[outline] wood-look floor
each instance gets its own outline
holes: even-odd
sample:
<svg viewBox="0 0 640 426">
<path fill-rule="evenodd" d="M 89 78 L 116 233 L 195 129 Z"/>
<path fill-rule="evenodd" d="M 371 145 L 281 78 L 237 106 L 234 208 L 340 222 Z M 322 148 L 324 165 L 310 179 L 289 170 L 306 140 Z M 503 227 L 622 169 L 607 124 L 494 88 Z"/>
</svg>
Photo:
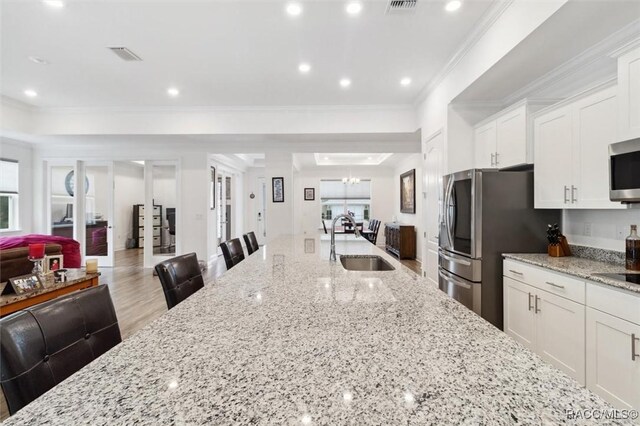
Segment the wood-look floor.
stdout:
<svg viewBox="0 0 640 426">
<path fill-rule="evenodd" d="M 100 284 L 108 285 L 116 312 L 123 340 L 129 337 L 167 311 L 167 306 L 158 276 L 154 276 L 151 268 L 143 269 L 143 249 L 130 249 L 116 252 L 114 266 L 113 268 L 100 268 Z M 219 277 L 227 270 L 223 258 L 219 257 L 206 271 L 203 278 L 207 282 Z M 402 260 L 401 263 L 417 274 L 421 275 L 421 264 L 415 260 Z M 0 397 L 0 422 L 8 417 L 8 410 L 3 393 Z"/>
</svg>

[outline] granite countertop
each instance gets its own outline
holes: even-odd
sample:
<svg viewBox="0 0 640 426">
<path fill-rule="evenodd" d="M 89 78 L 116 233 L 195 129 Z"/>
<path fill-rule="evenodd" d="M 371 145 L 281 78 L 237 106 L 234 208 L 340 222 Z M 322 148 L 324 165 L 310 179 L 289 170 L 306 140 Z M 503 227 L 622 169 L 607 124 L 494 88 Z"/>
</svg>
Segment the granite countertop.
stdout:
<svg viewBox="0 0 640 426">
<path fill-rule="evenodd" d="M 519 261 L 592 281 L 623 289 L 638 293 L 640 293 L 640 285 L 597 275 L 603 273 L 634 273 L 636 272 L 626 270 L 624 265 L 570 256 L 564 257 L 552 257 L 545 253 L 535 253 L 515 254 L 510 253 L 502 255 L 503 257 Z"/>
<path fill-rule="evenodd" d="M 87 274 L 83 269 L 66 269 L 66 274 L 67 280 L 64 282 L 55 282 L 53 274 L 48 274 L 44 275 L 43 285 L 44 289 L 22 294 L 11 293 L 6 295 L 0 295 L 0 306 L 4 306 L 22 300 L 27 299 L 42 294 L 50 292 L 84 281 L 100 276 L 100 272 Z M 4 283 L 0 283 L 0 293 L 10 283 L 6 282 Z"/>
<path fill-rule="evenodd" d="M 338 254 L 378 254 L 398 268 L 388 272 L 352 272 L 328 261 L 329 243 L 318 237 L 290 236 L 274 240 L 192 296 L 7 420 L 6 425 L 75 424 L 291 424 L 361 424 L 436 424 L 467 425 L 555 424 L 574 423 L 567 419 L 567 411 L 612 408 L 607 403 L 418 276 L 401 268 L 398 261 L 367 242 L 337 238 Z"/>
</svg>

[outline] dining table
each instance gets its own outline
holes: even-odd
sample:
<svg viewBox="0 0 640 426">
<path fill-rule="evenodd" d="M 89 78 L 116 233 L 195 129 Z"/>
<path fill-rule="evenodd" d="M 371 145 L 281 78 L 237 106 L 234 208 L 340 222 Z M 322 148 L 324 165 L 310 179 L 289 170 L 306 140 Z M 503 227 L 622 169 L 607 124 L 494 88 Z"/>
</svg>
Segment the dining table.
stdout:
<svg viewBox="0 0 640 426">
<path fill-rule="evenodd" d="M 571 416 L 586 410 L 612 410 L 606 402 L 419 276 L 366 240 L 347 235 L 336 236 L 337 263 L 329 260 L 330 243 L 325 236 L 292 235 L 270 239 L 256 252 L 126 340 L 6 420 L 5 425 L 207 425 L 211 424 L 360 425 L 514 425 L 571 424 Z M 343 266 L 342 257 L 380 257 L 394 268 L 388 271 L 350 271 Z M 609 424 L 632 424 L 622 420 L 613 420 Z M 596 420 L 585 419 L 583 424 L 596 424 Z"/>
</svg>

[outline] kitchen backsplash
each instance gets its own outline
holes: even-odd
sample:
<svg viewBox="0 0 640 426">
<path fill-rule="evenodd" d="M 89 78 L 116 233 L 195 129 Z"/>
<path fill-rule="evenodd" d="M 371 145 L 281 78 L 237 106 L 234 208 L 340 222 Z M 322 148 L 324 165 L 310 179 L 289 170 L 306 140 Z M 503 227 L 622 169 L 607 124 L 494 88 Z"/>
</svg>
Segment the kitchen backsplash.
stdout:
<svg viewBox="0 0 640 426">
<path fill-rule="evenodd" d="M 635 209 L 615 210 L 565 210 L 563 213 L 563 232 L 567 237 L 570 244 L 574 245 L 624 252 L 625 246 L 625 238 L 630 234 L 630 224 L 636 224 L 640 226 L 640 207 Z"/>
<path fill-rule="evenodd" d="M 576 257 L 617 264 L 625 264 L 625 256 L 624 252 L 603 249 L 585 246 L 575 245 L 569 245 L 572 251 L 572 255 Z"/>
</svg>

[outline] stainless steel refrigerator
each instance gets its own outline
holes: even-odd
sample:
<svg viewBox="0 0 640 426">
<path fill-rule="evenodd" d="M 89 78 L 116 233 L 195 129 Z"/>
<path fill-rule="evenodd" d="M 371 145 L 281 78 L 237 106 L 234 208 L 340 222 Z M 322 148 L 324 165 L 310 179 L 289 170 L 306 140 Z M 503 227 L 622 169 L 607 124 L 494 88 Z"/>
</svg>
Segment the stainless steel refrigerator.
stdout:
<svg viewBox="0 0 640 426">
<path fill-rule="evenodd" d="M 444 189 L 443 208 L 441 212 L 439 243 L 439 288 L 446 293 L 497 327 L 503 329 L 503 306 L 502 253 L 515 252 L 547 252 L 546 224 L 560 223 L 562 211 L 549 209 L 534 209 L 534 190 L 533 171 L 506 171 L 473 169 L 445 176 L 443 180 Z"/>
</svg>

